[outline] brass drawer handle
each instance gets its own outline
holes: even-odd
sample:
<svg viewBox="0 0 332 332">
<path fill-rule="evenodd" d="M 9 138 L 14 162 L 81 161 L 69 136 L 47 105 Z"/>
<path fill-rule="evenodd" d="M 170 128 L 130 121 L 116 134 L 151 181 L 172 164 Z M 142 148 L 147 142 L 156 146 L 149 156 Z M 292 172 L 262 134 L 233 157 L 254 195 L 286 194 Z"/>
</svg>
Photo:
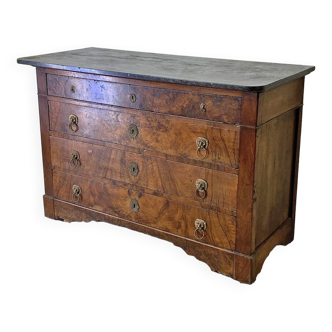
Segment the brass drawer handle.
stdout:
<svg viewBox="0 0 332 332">
<path fill-rule="evenodd" d="M 74 132 L 77 132 L 79 128 L 78 123 L 78 117 L 75 115 L 71 114 L 69 117 L 69 129 Z"/>
<path fill-rule="evenodd" d="M 133 103 L 135 103 L 137 99 L 135 94 L 130 94 L 130 101 Z"/>
<path fill-rule="evenodd" d="M 207 109 L 207 108 L 205 103 L 201 103 L 200 105 L 200 109 L 202 113 L 205 113 Z"/>
<path fill-rule="evenodd" d="M 195 238 L 199 240 L 203 239 L 205 235 L 205 231 L 207 226 L 207 224 L 204 220 L 200 219 L 196 219 L 195 222 L 195 229 L 194 234 Z"/>
<path fill-rule="evenodd" d="M 131 175 L 135 177 L 137 176 L 139 172 L 139 168 L 137 163 L 136 162 L 132 162 L 129 167 L 129 171 Z"/>
<path fill-rule="evenodd" d="M 71 88 L 71 92 L 74 93 L 75 93 L 75 86 L 72 85 Z"/>
<path fill-rule="evenodd" d="M 208 139 L 200 137 L 198 137 L 196 141 L 197 148 L 196 153 L 198 158 L 203 159 L 205 159 L 207 155 L 207 150 L 209 143 Z M 204 151 L 203 153 L 200 151 Z"/>
<path fill-rule="evenodd" d="M 138 136 L 139 132 L 137 126 L 135 124 L 131 124 L 128 129 L 128 131 L 129 135 L 133 138 L 136 138 Z"/>
<path fill-rule="evenodd" d="M 74 168 L 76 168 L 80 166 L 81 164 L 80 159 L 80 155 L 78 151 L 71 151 L 71 155 L 70 166 Z"/>
<path fill-rule="evenodd" d="M 134 197 L 132 200 L 131 198 L 130 204 L 130 208 L 133 212 L 137 213 L 139 211 L 140 207 L 139 203 L 138 202 Z"/>
<path fill-rule="evenodd" d="M 205 180 L 201 179 L 197 179 L 196 182 L 196 196 L 202 199 L 204 199 L 206 197 L 206 193 L 208 185 L 208 184 Z"/>
<path fill-rule="evenodd" d="M 78 185 L 73 185 L 72 189 L 73 191 L 73 193 L 72 198 L 73 202 L 77 203 L 81 201 L 82 197 L 81 198 L 82 191 L 81 187 Z"/>
</svg>

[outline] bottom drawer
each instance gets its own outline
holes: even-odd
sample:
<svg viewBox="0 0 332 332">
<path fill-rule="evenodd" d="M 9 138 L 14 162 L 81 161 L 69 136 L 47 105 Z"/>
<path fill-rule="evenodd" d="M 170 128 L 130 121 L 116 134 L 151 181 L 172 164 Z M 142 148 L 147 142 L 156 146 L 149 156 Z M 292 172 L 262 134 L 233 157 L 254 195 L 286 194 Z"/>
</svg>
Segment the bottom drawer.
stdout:
<svg viewBox="0 0 332 332">
<path fill-rule="evenodd" d="M 203 237 L 199 241 L 219 247 L 234 250 L 235 243 L 236 218 L 209 210 L 194 207 L 168 200 L 164 198 L 142 193 L 117 186 L 110 181 L 106 182 L 102 182 L 62 172 L 54 171 L 53 176 L 54 197 L 64 201 L 71 202 L 99 211 L 132 221 L 140 223 L 178 235 L 192 239 L 196 239 L 194 234 L 196 229 L 195 222 L 198 218 L 206 222 L 206 228 L 204 232 L 200 231 L 196 232 L 197 237 Z M 77 188 L 75 194 L 73 188 Z"/>
</svg>

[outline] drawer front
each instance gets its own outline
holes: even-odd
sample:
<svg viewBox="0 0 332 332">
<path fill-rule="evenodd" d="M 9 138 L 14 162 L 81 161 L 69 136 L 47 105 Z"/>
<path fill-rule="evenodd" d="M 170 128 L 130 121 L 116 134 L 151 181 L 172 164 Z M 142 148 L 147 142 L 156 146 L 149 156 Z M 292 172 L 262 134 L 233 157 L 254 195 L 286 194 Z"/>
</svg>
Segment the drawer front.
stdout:
<svg viewBox="0 0 332 332">
<path fill-rule="evenodd" d="M 233 250 L 235 245 L 235 224 L 236 218 L 219 213 L 179 203 L 162 198 L 119 187 L 110 181 L 106 183 L 66 173 L 54 171 L 53 178 L 54 196 L 61 200 L 78 204 L 99 211 L 132 221 L 140 223 L 178 235 L 191 239 L 196 239 L 194 235 L 196 219 L 200 219 L 206 222 L 206 229 L 204 233 L 204 237 L 199 241 L 223 248 L 229 249 Z M 79 186 L 80 191 L 80 195 L 73 195 L 73 186 Z M 200 238 L 204 232 L 198 231 L 196 234 Z"/>
<path fill-rule="evenodd" d="M 164 193 L 177 196 L 181 196 L 202 203 L 214 205 L 224 209 L 227 214 L 227 210 L 236 211 L 238 176 L 234 174 L 183 164 L 166 160 L 106 147 L 59 138 L 51 137 L 52 165 L 54 169 L 69 171 L 69 170 L 94 176 L 123 182 L 132 184 Z M 207 185 L 206 190 L 196 190 L 196 181 L 200 179 L 206 181 Z"/>
<path fill-rule="evenodd" d="M 112 111 L 108 109 L 100 109 L 53 101 L 49 101 L 50 129 L 57 132 L 129 146 L 144 150 L 150 150 L 165 154 L 226 165 L 234 168 L 238 168 L 239 134 L 239 128 L 231 125 L 224 125 L 220 127 L 215 127 L 197 120 L 185 120 L 181 118 L 141 111 L 127 110 Z M 208 139 L 207 149 L 198 150 L 197 143 L 198 138 Z M 69 116 L 73 114 L 78 122 L 76 126 L 69 126 Z"/>
<path fill-rule="evenodd" d="M 241 98 L 237 97 L 198 93 L 142 86 L 116 83 L 56 75 L 48 74 L 47 79 L 48 93 L 49 95 L 91 102 L 151 111 L 196 118 L 235 124 L 240 123 L 241 107 Z"/>
</svg>

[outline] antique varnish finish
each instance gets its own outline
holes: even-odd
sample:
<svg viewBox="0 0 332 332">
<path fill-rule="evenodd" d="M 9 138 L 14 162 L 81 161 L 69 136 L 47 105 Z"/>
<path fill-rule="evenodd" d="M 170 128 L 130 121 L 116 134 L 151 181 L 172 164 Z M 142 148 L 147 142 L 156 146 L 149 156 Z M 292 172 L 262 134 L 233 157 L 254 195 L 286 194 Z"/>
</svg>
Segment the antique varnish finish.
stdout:
<svg viewBox="0 0 332 332">
<path fill-rule="evenodd" d="M 315 69 L 311 66 L 303 66 L 187 57 L 92 48 L 17 59 L 19 63 L 36 66 L 45 187 L 44 204 L 46 217 L 66 221 L 102 221 L 136 230 L 171 242 L 210 266 L 212 270 L 246 283 L 254 282 L 266 258 L 276 245 L 286 245 L 293 240 L 294 234 L 297 181 L 304 85 L 304 76 Z"/>
</svg>

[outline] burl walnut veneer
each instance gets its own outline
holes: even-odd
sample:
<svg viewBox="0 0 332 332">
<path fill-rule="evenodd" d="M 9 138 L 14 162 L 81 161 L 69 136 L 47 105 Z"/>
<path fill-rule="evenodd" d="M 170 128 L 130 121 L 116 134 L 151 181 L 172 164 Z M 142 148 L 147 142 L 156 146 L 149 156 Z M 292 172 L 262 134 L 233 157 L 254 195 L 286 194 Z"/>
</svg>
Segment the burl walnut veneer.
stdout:
<svg viewBox="0 0 332 332">
<path fill-rule="evenodd" d="M 175 56 L 92 48 L 17 59 L 19 63 L 37 66 L 37 79 L 45 185 L 44 208 L 47 217 L 65 221 L 102 221 L 122 226 L 170 241 L 198 259 L 208 264 L 212 270 L 224 274 L 244 283 L 253 283 L 269 253 L 278 244 L 286 245 L 293 240 L 304 84 L 304 76 L 315 69 L 310 66 L 304 66 Z"/>
</svg>

